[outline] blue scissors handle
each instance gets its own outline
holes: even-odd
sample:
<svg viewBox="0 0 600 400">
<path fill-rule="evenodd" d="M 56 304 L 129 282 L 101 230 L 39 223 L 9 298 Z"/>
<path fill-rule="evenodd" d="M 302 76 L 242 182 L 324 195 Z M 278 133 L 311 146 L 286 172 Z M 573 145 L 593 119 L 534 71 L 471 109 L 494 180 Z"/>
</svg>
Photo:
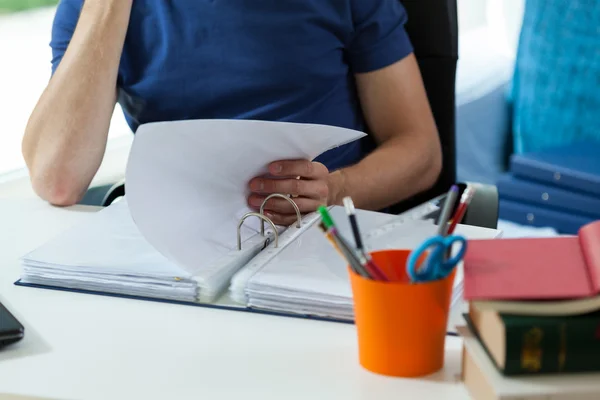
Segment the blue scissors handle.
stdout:
<svg viewBox="0 0 600 400">
<path fill-rule="evenodd" d="M 407 261 L 407 273 L 411 280 L 415 282 L 421 281 L 430 281 L 443 278 L 449 274 L 453 269 L 462 259 L 466 251 L 467 242 L 465 237 L 458 235 L 452 235 L 446 236 L 436 235 L 425 240 L 419 247 L 412 251 Z M 446 256 L 456 242 L 460 244 L 458 252 L 446 260 Z"/>
</svg>

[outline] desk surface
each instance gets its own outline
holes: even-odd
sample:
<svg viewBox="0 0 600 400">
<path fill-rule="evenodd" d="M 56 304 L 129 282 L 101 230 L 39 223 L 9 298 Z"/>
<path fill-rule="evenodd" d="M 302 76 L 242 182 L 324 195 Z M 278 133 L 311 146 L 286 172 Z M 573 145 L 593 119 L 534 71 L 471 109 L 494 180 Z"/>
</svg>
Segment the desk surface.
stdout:
<svg viewBox="0 0 600 400">
<path fill-rule="evenodd" d="M 432 376 L 417 380 L 387 378 L 365 371 L 358 363 L 354 325 L 350 325 L 133 300 L 13 286 L 20 273 L 18 258 L 66 228 L 85 219 L 95 208 L 78 207 L 66 209 L 54 208 L 36 199 L 0 200 L 0 300 L 26 326 L 26 338 L 18 344 L 0 351 L 0 392 L 60 399 L 186 399 L 190 398 L 262 400 L 277 399 L 423 399 L 469 399 L 466 389 L 459 383 L 461 342 L 459 338 L 448 337 L 445 369 Z"/>
</svg>

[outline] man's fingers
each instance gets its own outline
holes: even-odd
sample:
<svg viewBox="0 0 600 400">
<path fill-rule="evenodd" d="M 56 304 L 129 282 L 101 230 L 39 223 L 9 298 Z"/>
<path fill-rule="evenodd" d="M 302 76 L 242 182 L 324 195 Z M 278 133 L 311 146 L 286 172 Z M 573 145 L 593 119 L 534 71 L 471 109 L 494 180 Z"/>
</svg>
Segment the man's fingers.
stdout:
<svg viewBox="0 0 600 400">
<path fill-rule="evenodd" d="M 317 199 L 326 199 L 328 196 L 328 187 L 326 181 L 322 180 L 279 179 L 255 178 L 250 183 L 250 188 L 253 193 L 268 195 L 269 194 L 278 193 L 287 195 L 307 197 Z"/>
<path fill-rule="evenodd" d="M 269 165 L 269 172 L 276 176 L 298 176 L 307 179 L 317 179 L 327 177 L 329 171 L 323 164 L 306 160 L 284 160 L 275 162 Z"/>
<path fill-rule="evenodd" d="M 295 209 L 291 203 L 284 199 L 275 197 L 268 200 L 264 208 L 265 212 L 268 212 L 284 214 L 291 214 L 295 215 Z M 291 199 L 298 207 L 301 213 L 304 214 L 315 211 L 319 206 L 324 205 L 319 200 L 303 197 L 298 197 Z M 249 196 L 248 203 L 250 207 L 256 210 L 259 210 L 261 205 L 266 197 L 262 195 L 253 194 Z"/>
</svg>

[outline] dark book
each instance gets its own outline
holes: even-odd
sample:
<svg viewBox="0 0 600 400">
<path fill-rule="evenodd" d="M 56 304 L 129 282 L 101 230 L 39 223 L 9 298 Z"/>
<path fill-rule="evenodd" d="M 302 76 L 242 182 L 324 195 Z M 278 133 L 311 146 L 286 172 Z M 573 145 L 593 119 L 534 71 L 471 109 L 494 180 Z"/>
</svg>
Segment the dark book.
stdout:
<svg viewBox="0 0 600 400">
<path fill-rule="evenodd" d="M 578 315 L 556 317 L 515 315 L 504 314 L 491 310 L 480 310 L 471 305 L 469 314 L 465 316 L 471 328 L 485 347 L 490 357 L 501 373 L 505 375 L 521 375 L 567 373 L 600 372 L 600 312 Z"/>
</svg>

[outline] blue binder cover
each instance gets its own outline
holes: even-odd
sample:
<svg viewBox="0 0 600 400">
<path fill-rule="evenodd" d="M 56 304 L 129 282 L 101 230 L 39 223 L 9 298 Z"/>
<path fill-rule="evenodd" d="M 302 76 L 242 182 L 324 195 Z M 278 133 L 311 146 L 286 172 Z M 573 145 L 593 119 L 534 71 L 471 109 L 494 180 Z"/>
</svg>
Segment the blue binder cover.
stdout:
<svg viewBox="0 0 600 400">
<path fill-rule="evenodd" d="M 499 218 L 520 224 L 538 227 L 550 227 L 555 229 L 562 234 L 577 234 L 580 227 L 584 225 L 599 219 L 570 212 L 561 211 L 529 203 L 520 202 L 514 199 L 500 198 L 499 203 Z"/>
<path fill-rule="evenodd" d="M 527 180 L 507 174 L 503 174 L 497 182 L 497 187 L 500 198 L 506 198 L 542 207 L 546 207 L 559 211 L 578 214 L 587 215 L 591 217 L 600 219 L 600 196 L 596 197 L 578 192 L 569 191 L 559 187 L 535 181 Z"/>
<path fill-rule="evenodd" d="M 512 154 L 510 162 L 510 169 L 514 176 L 547 183 L 569 190 L 573 190 L 600 196 L 600 144 L 583 142 L 567 146 L 558 147 L 538 152 L 519 154 Z"/>
</svg>

